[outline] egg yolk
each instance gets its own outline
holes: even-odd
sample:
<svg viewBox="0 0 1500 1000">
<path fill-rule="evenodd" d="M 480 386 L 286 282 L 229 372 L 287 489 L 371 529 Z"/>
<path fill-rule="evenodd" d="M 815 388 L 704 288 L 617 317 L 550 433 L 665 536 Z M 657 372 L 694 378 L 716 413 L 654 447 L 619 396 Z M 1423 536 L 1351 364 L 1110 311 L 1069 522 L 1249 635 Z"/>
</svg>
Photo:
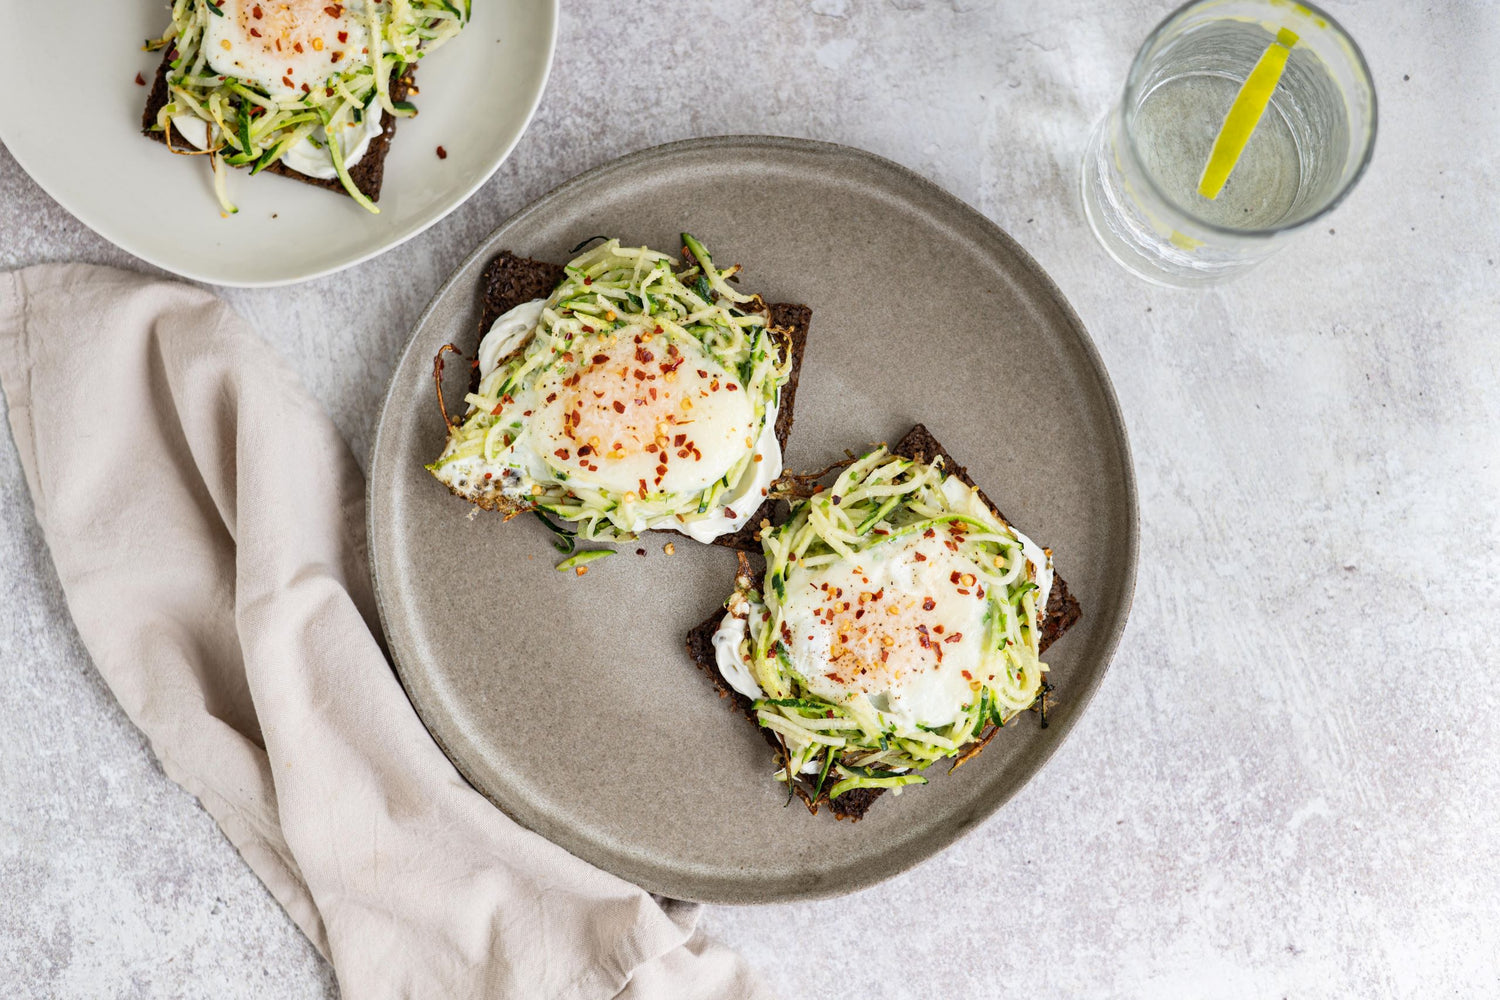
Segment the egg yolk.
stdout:
<svg viewBox="0 0 1500 1000">
<path fill-rule="evenodd" d="M 752 445 L 753 406 L 737 380 L 710 359 L 686 345 L 664 344 L 661 339 L 646 335 L 579 349 L 566 372 L 550 374 L 537 382 L 539 429 L 549 451 L 542 458 L 573 481 L 643 497 L 658 492 L 695 492 L 705 488 L 728 473 Z"/>
</svg>

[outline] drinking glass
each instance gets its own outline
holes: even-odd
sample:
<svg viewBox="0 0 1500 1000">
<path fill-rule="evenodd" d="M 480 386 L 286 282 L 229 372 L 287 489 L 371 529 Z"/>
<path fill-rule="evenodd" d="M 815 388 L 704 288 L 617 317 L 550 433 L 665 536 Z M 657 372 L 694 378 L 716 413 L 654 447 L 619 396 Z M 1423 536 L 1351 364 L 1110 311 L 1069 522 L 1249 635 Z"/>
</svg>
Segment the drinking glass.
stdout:
<svg viewBox="0 0 1500 1000">
<path fill-rule="evenodd" d="M 1376 99 L 1369 69 L 1359 48 L 1332 17 L 1310 4 L 1273 0 L 1195 0 L 1178 9 L 1153 31 L 1135 57 L 1120 101 L 1096 128 L 1083 161 L 1082 192 L 1086 215 L 1098 239 L 1115 259 L 1142 278 L 1169 285 L 1199 286 L 1243 272 L 1332 210 L 1354 186 L 1370 161 L 1376 133 Z M 1265 109 L 1216 198 L 1199 192 L 1214 147 L 1228 115 L 1252 70 L 1279 43 L 1285 63 Z"/>
</svg>

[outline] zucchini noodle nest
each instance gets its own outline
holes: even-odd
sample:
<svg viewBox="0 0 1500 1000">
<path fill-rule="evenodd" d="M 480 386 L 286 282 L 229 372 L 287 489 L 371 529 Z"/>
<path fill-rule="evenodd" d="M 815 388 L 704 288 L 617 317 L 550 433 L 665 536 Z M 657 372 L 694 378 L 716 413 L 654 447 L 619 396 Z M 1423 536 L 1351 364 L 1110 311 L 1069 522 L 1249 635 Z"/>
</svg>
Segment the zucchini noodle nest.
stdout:
<svg viewBox="0 0 1500 1000">
<path fill-rule="evenodd" d="M 292 148 L 309 139 L 327 149 L 339 181 L 351 197 L 370 212 L 378 214 L 378 208 L 351 180 L 339 141 L 318 137 L 382 111 L 395 117 L 411 117 L 417 110 L 409 102 L 392 100 L 389 85 L 411 65 L 458 34 L 469 21 L 471 0 L 348 0 L 331 6 L 341 11 L 346 8 L 361 18 L 371 38 L 380 40 L 368 53 L 353 51 L 327 78 L 312 82 L 300 99 L 272 98 L 263 86 L 214 72 L 203 40 L 212 19 L 227 17 L 221 0 L 174 0 L 170 27 L 162 37 L 146 42 L 149 52 L 172 46 L 167 79 L 169 101 L 158 114 L 155 129 L 167 131 L 172 118 L 186 114 L 199 118 L 208 125 L 209 146 L 203 150 L 173 148 L 177 152 L 208 156 L 213 169 L 216 195 L 225 214 L 238 212 L 225 192 L 225 167 L 251 167 L 252 175 L 279 161 Z M 277 0 L 261 0 L 269 8 Z"/>
<path fill-rule="evenodd" d="M 752 702 L 760 725 L 774 732 L 783 749 L 783 765 L 776 777 L 792 786 L 798 775 L 813 784 L 812 805 L 826 789 L 829 800 L 858 788 L 893 788 L 925 782 L 920 772 L 938 760 L 970 757 L 1006 722 L 1038 701 L 1046 668 L 1039 658 L 1043 596 L 1034 577 L 1042 571 L 1023 552 L 1023 537 L 988 507 L 975 491 L 942 470 L 941 461 L 926 463 L 891 455 L 882 446 L 851 463 L 830 488 L 794 505 L 789 521 L 762 533 L 766 570 L 762 586 L 743 572 L 727 608 L 747 625 L 737 654 L 764 696 Z M 814 692 L 808 678 L 794 670 L 793 637 L 787 623 L 789 604 L 802 608 L 830 567 L 853 567 L 854 579 L 913 544 L 934 545 L 975 568 L 962 576 L 959 594 L 979 596 L 974 619 L 983 614 L 978 664 L 962 695 L 970 699 L 951 724 L 931 727 L 897 719 L 885 696 L 853 689 L 831 698 Z M 891 616 L 917 594 L 840 593 L 823 615 L 843 614 L 833 632 L 877 621 L 871 640 L 879 670 L 886 661 L 878 643 L 892 644 L 890 629 L 908 629 L 910 620 Z M 831 654 L 809 670 L 815 674 L 855 658 L 836 644 L 851 637 L 838 634 Z M 825 675 L 841 682 L 866 669 L 856 666 Z M 851 602 L 857 602 L 856 616 L 873 615 L 859 624 L 850 619 Z M 917 625 L 922 647 L 929 649 L 927 626 Z M 901 677 L 896 659 L 888 665 Z"/>
<path fill-rule="evenodd" d="M 627 540 L 650 528 L 674 528 L 688 532 L 726 514 L 726 503 L 758 472 L 780 468 L 773 434 L 780 393 L 791 371 L 791 353 L 769 325 L 769 310 L 759 296 L 740 293 L 728 281 L 739 268 L 716 269 L 706 249 L 689 234 L 682 234 L 686 263 L 675 266 L 672 256 L 643 247 L 624 247 L 615 238 L 581 254 L 567 265 L 565 277 L 541 306 L 535 328 L 481 380 L 463 420 L 452 428 L 443 454 L 427 468 L 463 497 L 509 512 L 544 510 L 570 525 L 579 538 L 591 540 Z M 611 402 L 622 423 L 652 409 L 659 397 L 691 408 L 685 385 L 718 391 L 722 380 L 751 424 L 730 443 L 716 443 L 705 476 L 727 469 L 702 489 L 677 492 L 661 479 L 668 466 L 659 464 L 655 482 L 643 478 L 636 489 L 618 491 L 582 481 L 599 476 L 598 464 L 625 459 L 619 449 L 649 452 L 674 468 L 706 462 L 689 438 L 699 411 L 677 411 L 639 432 L 636 445 L 548 439 L 547 417 L 578 386 L 579 378 L 603 367 L 623 376 L 633 367 L 635 379 L 622 401 Z M 760 488 L 742 511 L 727 516 L 747 519 L 764 499 Z M 569 435 L 577 433 L 579 415 L 564 411 L 562 427 Z M 758 442 L 767 440 L 775 454 L 762 456 Z M 564 397 L 555 403 L 559 377 Z M 685 358 L 707 359 L 684 366 Z M 699 399 L 699 410 L 715 401 Z"/>
</svg>

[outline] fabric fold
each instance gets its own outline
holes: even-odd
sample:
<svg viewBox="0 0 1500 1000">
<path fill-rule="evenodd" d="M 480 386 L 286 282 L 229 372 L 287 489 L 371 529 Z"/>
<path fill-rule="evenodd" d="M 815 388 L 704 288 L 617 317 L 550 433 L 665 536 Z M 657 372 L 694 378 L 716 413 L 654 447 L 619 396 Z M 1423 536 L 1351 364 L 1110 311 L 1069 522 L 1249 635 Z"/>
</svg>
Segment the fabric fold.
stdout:
<svg viewBox="0 0 1500 1000">
<path fill-rule="evenodd" d="M 384 656 L 365 556 L 363 476 L 343 440 L 291 370 L 220 301 L 205 290 L 85 265 L 44 265 L 0 276 L 0 382 L 33 501 L 80 635 L 122 707 L 147 735 L 167 774 L 200 800 L 293 919 L 332 963 L 345 997 L 763 997 L 742 959 L 695 930 L 696 908 L 658 902 L 643 891 L 582 861 L 513 822 L 465 783 L 422 727 Z"/>
</svg>

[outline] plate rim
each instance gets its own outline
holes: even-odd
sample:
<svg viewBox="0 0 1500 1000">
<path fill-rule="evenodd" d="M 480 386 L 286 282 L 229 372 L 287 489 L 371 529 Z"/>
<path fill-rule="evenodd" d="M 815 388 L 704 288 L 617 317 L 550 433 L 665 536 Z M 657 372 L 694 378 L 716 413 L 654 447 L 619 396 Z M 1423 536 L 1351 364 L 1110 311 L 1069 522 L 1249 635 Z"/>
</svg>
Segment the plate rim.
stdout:
<svg viewBox="0 0 1500 1000">
<path fill-rule="evenodd" d="M 344 262 L 288 277 L 262 280 L 223 280 L 208 276 L 191 268 L 176 267 L 131 246 L 128 241 L 102 229 L 76 208 L 71 199 L 62 195 L 39 176 L 5 135 L 3 116 L 0 116 L 0 142 L 33 183 L 76 220 L 117 248 L 150 265 L 185 279 L 218 287 L 237 288 L 271 288 L 289 286 L 333 275 L 366 262 L 397 248 L 425 232 L 468 202 L 508 159 L 530 127 L 545 95 L 555 60 L 559 29 L 561 0 L 544 0 L 548 17 L 545 61 L 533 95 L 521 125 L 507 145 L 461 196 L 410 232 Z"/>
<path fill-rule="evenodd" d="M 1134 461 L 1127 427 L 1114 385 L 1096 344 L 1069 300 L 1040 264 L 1014 238 L 986 214 L 924 176 L 892 160 L 860 148 L 827 141 L 765 134 L 729 134 L 673 141 L 637 150 L 583 171 L 519 209 L 486 235 L 445 279 L 416 320 L 388 378 L 368 456 L 365 519 L 367 560 L 386 648 L 397 678 L 427 732 L 468 785 L 511 820 L 592 865 L 653 893 L 692 902 L 719 905 L 761 905 L 829 899 L 866 889 L 904 874 L 945 851 L 983 825 L 1040 774 L 1071 735 L 1112 665 L 1132 610 L 1138 574 L 1140 509 Z M 988 237 L 997 238 L 1013 252 L 1021 267 L 1059 307 L 1099 385 L 1123 467 L 1122 485 L 1128 525 L 1120 547 L 1125 569 L 1118 608 L 1100 639 L 1100 664 L 1082 686 L 1074 703 L 1077 709 L 1055 724 L 1057 737 L 1041 747 L 1035 765 L 1019 784 L 970 810 L 960 821 L 931 837 L 932 848 L 870 874 L 860 873 L 833 883 L 820 880 L 815 886 L 787 891 L 749 892 L 721 895 L 695 893 L 619 873 L 526 825 L 485 790 L 433 729 L 417 700 L 412 697 L 406 669 L 388 637 L 388 594 L 378 568 L 375 521 L 376 463 L 385 441 L 397 380 L 437 307 L 475 262 L 491 254 L 508 230 L 565 198 L 575 189 L 645 160 L 666 158 L 674 154 L 748 147 L 752 148 L 856 156 L 889 170 L 941 201 L 975 217 Z"/>
</svg>

